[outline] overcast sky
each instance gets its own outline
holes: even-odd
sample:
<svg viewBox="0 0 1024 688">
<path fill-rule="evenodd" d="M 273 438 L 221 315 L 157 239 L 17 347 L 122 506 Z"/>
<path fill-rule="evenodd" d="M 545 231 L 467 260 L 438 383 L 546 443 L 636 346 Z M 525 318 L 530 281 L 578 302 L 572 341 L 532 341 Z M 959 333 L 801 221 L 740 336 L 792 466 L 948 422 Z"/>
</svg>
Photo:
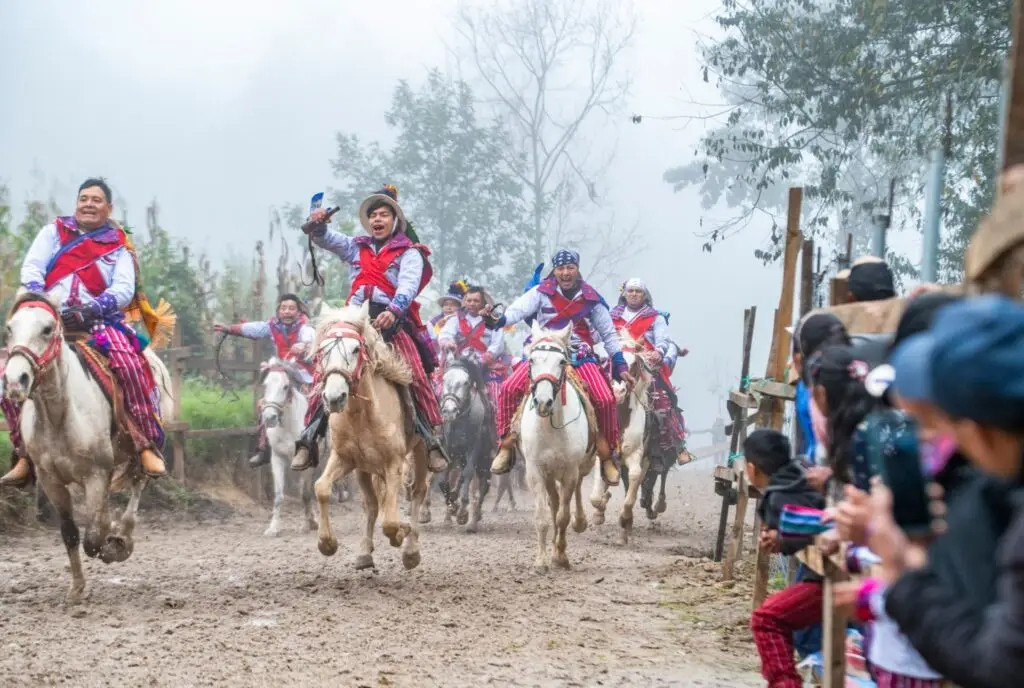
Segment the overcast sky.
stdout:
<svg viewBox="0 0 1024 688">
<path fill-rule="evenodd" d="M 0 2 L 0 177 L 10 186 L 16 203 L 51 192 L 68 208 L 78 181 L 96 173 L 110 179 L 125 202 L 130 223 L 143 224 L 143 207 L 153 197 L 160 201 L 163 225 L 198 249 L 219 257 L 231 246 L 247 256 L 255 239 L 266 236 L 268 207 L 287 202 L 306 203 L 311 193 L 331 185 L 330 163 L 337 131 L 356 132 L 365 140 L 389 136 L 382 117 L 397 79 L 419 80 L 430 67 L 454 68 L 450 53 L 452 0 L 391 0 L 385 3 L 332 0 L 177 0 L 170 2 L 150 0 Z M 756 375 L 764 370 L 781 279 L 779 266 L 764 267 L 751 256 L 768 231 L 756 223 L 709 254 L 701 252 L 698 221 L 705 214 L 692 191 L 675 194 L 661 178 L 667 168 L 690 160 L 701 125 L 649 119 L 639 126 L 629 123 L 629 114 L 672 115 L 696 111 L 691 101 L 715 102 L 715 91 L 701 81 L 694 46 L 696 34 L 712 32 L 716 0 L 636 0 L 640 27 L 628 60 L 634 83 L 628 104 L 602 136 L 601 145 L 618 147 L 606 181 L 606 204 L 621 218 L 639 219 L 649 249 L 600 287 L 610 301 L 619 282 L 635 275 L 647 279 L 659 308 L 671 311 L 674 338 L 693 352 L 676 369 L 690 427 L 708 427 L 718 411 L 709 387 L 738 381 L 743 307 L 759 307 L 752 369 Z M 704 446 L 705 436 L 694 438 L 692 446 Z"/>
</svg>

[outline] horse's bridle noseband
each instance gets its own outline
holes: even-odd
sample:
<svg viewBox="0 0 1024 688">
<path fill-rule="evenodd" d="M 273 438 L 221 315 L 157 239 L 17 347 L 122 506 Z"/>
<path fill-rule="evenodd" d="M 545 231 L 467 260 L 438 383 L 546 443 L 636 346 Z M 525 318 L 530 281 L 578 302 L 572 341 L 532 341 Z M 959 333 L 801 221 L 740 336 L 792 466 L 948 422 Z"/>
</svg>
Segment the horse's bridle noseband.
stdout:
<svg viewBox="0 0 1024 688">
<path fill-rule="evenodd" d="M 27 300 L 16 306 L 14 313 L 24 308 L 35 307 L 48 311 L 55 319 L 55 325 L 49 341 L 42 354 L 37 354 L 25 345 L 17 344 L 8 348 L 8 366 L 13 356 L 20 356 L 26 359 L 36 376 L 46 372 L 50 368 L 59 360 L 63 342 L 63 328 L 62 321 L 55 308 L 47 302 L 40 300 Z"/>
<path fill-rule="evenodd" d="M 542 382 L 547 381 L 552 384 L 554 394 L 556 395 L 563 390 L 566 378 L 566 369 L 569 362 L 568 354 L 565 348 L 558 345 L 549 339 L 542 339 L 533 344 L 530 349 L 531 357 L 534 351 L 558 354 L 562 359 L 560 367 L 560 375 L 555 375 L 548 373 L 544 373 L 534 377 L 532 373 L 532 366 L 530 370 L 531 397 L 535 395 L 537 386 Z"/>
<path fill-rule="evenodd" d="M 333 367 L 322 370 L 322 377 L 325 378 L 332 374 L 338 374 L 345 378 L 353 392 L 359 383 L 366 360 L 366 351 L 365 340 L 362 334 L 356 326 L 350 323 L 342 322 L 331 326 L 324 335 L 324 340 L 316 354 L 316 362 L 318 366 L 328 352 L 336 348 L 344 339 L 355 339 L 359 344 L 359 352 L 355 362 L 350 371 L 338 367 Z M 352 362 L 347 350 L 343 349 L 346 364 Z"/>
</svg>

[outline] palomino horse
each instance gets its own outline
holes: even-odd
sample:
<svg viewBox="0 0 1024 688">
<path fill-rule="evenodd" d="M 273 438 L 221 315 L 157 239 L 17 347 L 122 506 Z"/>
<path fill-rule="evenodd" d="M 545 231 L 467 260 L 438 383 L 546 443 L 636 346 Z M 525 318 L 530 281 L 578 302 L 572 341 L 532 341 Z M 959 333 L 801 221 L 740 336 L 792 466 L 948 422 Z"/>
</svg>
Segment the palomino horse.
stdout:
<svg viewBox="0 0 1024 688">
<path fill-rule="evenodd" d="M 538 546 L 535 568 L 538 572 L 547 572 L 549 565 L 547 535 L 549 526 L 554 525 L 553 553 L 549 560 L 558 567 L 569 568 L 570 564 L 566 553 L 566 533 L 570 520 L 570 503 L 575 497 L 575 512 L 572 517 L 573 530 L 581 534 L 587 526 L 581 495 L 582 479 L 593 469 L 595 462 L 595 449 L 590 440 L 591 430 L 582 395 L 568 379 L 570 360 L 569 340 L 571 325 L 558 332 L 544 330 L 534 322 L 532 328 L 532 342 L 527 350 L 531 390 L 522 413 L 520 432 L 522 454 L 525 460 L 527 480 L 535 497 L 535 520 Z M 550 508 L 550 517 L 545 510 L 545 506 Z"/>
<path fill-rule="evenodd" d="M 87 522 L 82 547 L 87 555 L 108 563 L 127 560 L 134 550 L 133 532 L 142 491 L 148 480 L 139 467 L 131 441 L 111 434 L 114 421 L 112 408 L 103 390 L 65 339 L 63 327 L 55 305 L 39 294 L 21 294 L 7 323 L 7 342 L 10 354 L 4 373 L 5 394 L 13 401 L 25 402 L 19 423 L 24 445 L 35 466 L 37 480 L 60 517 L 62 538 L 70 561 L 72 580 L 68 600 L 76 604 L 84 598 L 85 582 L 79 550 L 79 530 L 74 520 L 72 498 L 67 486 L 75 483 L 84 489 Z M 169 373 L 159 358 L 149 348 L 144 352 L 159 388 L 161 414 L 167 419 L 173 412 Z M 119 519 L 112 521 L 108 506 L 108 494 L 128 488 L 131 496 Z"/>
<path fill-rule="evenodd" d="M 633 511 L 638 492 L 648 468 L 647 445 L 651 428 L 648 392 L 652 383 L 652 374 L 640 353 L 639 345 L 626 336 L 622 341 L 622 350 L 635 384 L 631 390 L 625 383 L 614 382 L 612 386 L 616 400 L 621 432 L 621 452 L 623 485 L 626 493 L 619 519 L 621 544 L 628 544 L 633 525 Z M 599 472 L 594 478 L 590 502 L 595 509 L 594 518 L 595 524 L 603 523 L 610 494 Z"/>
<path fill-rule="evenodd" d="M 490 466 L 496 446 L 493 416 L 488 411 L 485 372 L 474 358 L 463 357 L 448 361 L 442 379 L 441 411 L 443 419 L 443 437 L 446 450 L 451 460 L 445 482 L 449 485 L 449 504 L 459 503 L 456 518 L 459 525 L 467 525 L 467 532 L 476 533 L 481 516 L 482 504 L 489 490 Z"/>
<path fill-rule="evenodd" d="M 323 383 L 323 401 L 330 414 L 331 451 L 323 473 L 314 486 L 320 512 L 318 547 L 322 554 L 330 557 L 338 550 L 338 543 L 330 528 L 328 505 L 334 483 L 352 471 L 356 471 L 366 518 L 365 531 L 355 563 L 357 569 L 373 568 L 373 532 L 380 506 L 384 511 L 382 529 L 393 547 L 402 547 L 403 563 L 408 570 L 420 564 L 419 535 L 419 513 L 427 490 L 428 476 L 426 449 L 422 438 L 414 432 L 412 401 L 408 386 L 411 381 L 409 368 L 384 341 L 370 323 L 368 304 L 349 306 L 336 310 L 325 307 L 317 322 L 316 361 Z M 400 521 L 398 498 L 406 469 L 412 474 L 409 484 L 410 511 L 408 524 Z"/>
<path fill-rule="evenodd" d="M 292 362 L 273 357 L 261 367 L 261 380 L 264 390 L 260 404 L 262 420 L 266 431 L 266 440 L 271 453 L 271 464 L 274 486 L 274 501 L 271 520 L 263 535 L 276 536 L 281 532 L 280 513 L 284 498 L 290 462 L 295 450 L 295 442 L 301 432 L 307 407 L 307 398 L 303 392 L 304 382 L 298 368 Z M 304 529 L 313 531 L 318 527 L 313 503 L 313 471 L 304 471 L 298 475 L 305 516 Z"/>
</svg>

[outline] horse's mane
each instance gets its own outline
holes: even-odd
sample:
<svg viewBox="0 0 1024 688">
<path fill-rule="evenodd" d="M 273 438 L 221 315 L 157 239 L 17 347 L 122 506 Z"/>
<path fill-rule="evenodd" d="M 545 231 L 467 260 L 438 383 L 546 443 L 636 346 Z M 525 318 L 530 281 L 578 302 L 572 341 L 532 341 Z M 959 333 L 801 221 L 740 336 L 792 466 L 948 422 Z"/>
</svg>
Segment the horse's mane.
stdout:
<svg viewBox="0 0 1024 688">
<path fill-rule="evenodd" d="M 395 351 L 393 347 L 387 344 L 368 320 L 366 310 L 361 306 L 346 306 L 339 308 L 334 308 L 324 305 L 316 321 L 315 346 L 318 350 L 328 330 L 336 324 L 345 323 L 352 325 L 354 329 L 363 335 L 368 355 L 367 362 L 375 374 L 397 384 L 408 385 L 412 383 L 412 374 L 410 368 Z"/>
<path fill-rule="evenodd" d="M 465 370 L 470 379 L 472 385 L 477 388 L 480 392 L 485 393 L 487 388 L 485 375 L 482 366 L 476 361 L 471 358 L 463 357 L 451 359 L 448 365 L 449 369 L 455 367 Z"/>
<path fill-rule="evenodd" d="M 267 361 L 265 370 L 261 373 L 260 380 L 262 383 L 264 381 L 268 372 L 271 367 L 278 367 L 283 368 L 293 384 L 300 387 L 305 384 L 298 366 L 293 361 L 281 359 L 274 355 Z"/>
</svg>

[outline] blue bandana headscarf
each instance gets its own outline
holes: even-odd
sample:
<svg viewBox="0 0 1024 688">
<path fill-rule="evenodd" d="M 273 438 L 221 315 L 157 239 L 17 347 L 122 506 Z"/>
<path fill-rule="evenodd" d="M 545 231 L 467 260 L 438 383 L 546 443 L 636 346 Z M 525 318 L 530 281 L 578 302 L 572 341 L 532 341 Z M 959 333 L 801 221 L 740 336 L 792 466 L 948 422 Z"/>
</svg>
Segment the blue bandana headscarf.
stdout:
<svg viewBox="0 0 1024 688">
<path fill-rule="evenodd" d="M 567 249 L 558 250 L 552 259 L 553 268 L 565 265 L 574 265 L 579 266 L 580 261 L 580 257 L 578 253 Z"/>
</svg>

